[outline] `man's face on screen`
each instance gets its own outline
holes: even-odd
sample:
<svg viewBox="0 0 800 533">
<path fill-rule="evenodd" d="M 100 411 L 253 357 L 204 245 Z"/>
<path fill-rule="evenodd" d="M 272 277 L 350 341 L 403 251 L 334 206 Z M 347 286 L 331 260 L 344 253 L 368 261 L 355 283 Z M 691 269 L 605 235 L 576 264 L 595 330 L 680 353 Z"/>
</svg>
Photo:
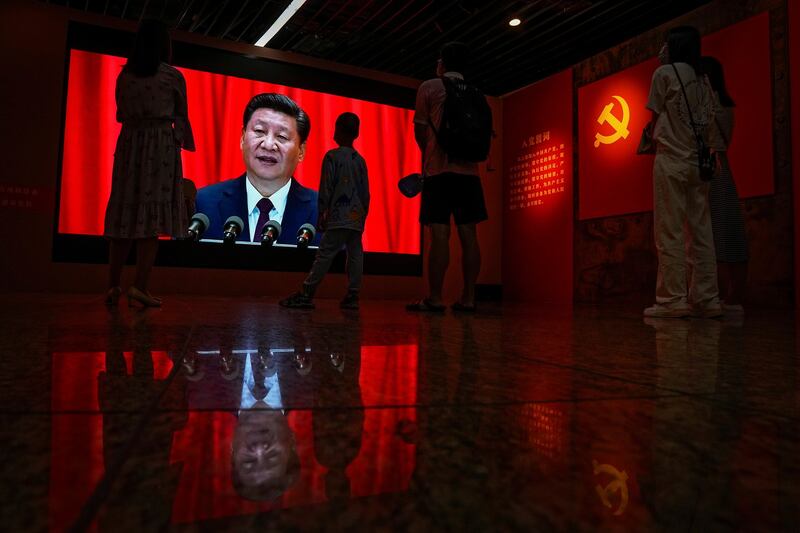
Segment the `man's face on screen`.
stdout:
<svg viewBox="0 0 800 533">
<path fill-rule="evenodd" d="M 282 185 L 291 178 L 298 163 L 303 160 L 305 151 L 305 144 L 300 141 L 295 118 L 281 112 L 267 108 L 260 108 L 253 113 L 243 133 L 241 140 L 241 146 L 244 162 L 249 175 L 254 178 Z"/>
</svg>

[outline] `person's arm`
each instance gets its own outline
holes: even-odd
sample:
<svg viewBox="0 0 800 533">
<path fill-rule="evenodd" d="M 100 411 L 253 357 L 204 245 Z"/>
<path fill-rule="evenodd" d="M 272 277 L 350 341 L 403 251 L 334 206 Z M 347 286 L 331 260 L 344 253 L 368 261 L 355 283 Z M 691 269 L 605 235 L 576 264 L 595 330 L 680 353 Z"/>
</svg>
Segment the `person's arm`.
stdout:
<svg viewBox="0 0 800 533">
<path fill-rule="evenodd" d="M 116 80 L 115 89 L 116 116 L 116 121 L 120 123 L 124 122 L 124 117 L 120 100 L 121 100 L 120 81 L 123 75 L 124 71 L 118 75 Z"/>
<path fill-rule="evenodd" d="M 318 227 L 321 231 L 325 229 L 330 208 L 331 199 L 335 188 L 334 177 L 334 163 L 330 155 L 326 154 L 323 159 L 321 170 L 320 184 L 318 194 Z"/>
<path fill-rule="evenodd" d="M 417 92 L 416 98 L 414 118 L 414 132 L 415 140 L 423 155 L 427 145 L 430 116 L 430 107 L 428 95 L 429 91 L 428 82 L 424 82 L 419 88 Z"/>
<path fill-rule="evenodd" d="M 178 80 L 175 93 L 175 109 L 174 126 L 176 138 L 181 148 L 188 151 L 195 151 L 195 144 L 191 127 L 188 116 L 188 109 L 186 85 L 184 77 L 178 71 Z"/>
<path fill-rule="evenodd" d="M 426 148 L 427 142 L 427 130 L 428 126 L 415 123 L 414 128 L 414 132 L 415 140 L 421 152 L 424 153 Z"/>
<path fill-rule="evenodd" d="M 361 161 L 362 169 L 362 179 L 360 183 L 360 188 L 359 193 L 360 199 L 364 208 L 364 217 L 366 218 L 367 214 L 369 210 L 370 199 L 371 199 L 369 190 L 368 173 L 367 166 L 365 161 L 362 157 Z"/>
<path fill-rule="evenodd" d="M 652 137 L 658 119 L 664 108 L 666 99 L 666 93 L 669 80 L 665 77 L 665 71 L 663 67 L 659 67 L 654 73 L 652 79 L 646 108 L 652 112 L 651 119 L 647 126 Z"/>
</svg>

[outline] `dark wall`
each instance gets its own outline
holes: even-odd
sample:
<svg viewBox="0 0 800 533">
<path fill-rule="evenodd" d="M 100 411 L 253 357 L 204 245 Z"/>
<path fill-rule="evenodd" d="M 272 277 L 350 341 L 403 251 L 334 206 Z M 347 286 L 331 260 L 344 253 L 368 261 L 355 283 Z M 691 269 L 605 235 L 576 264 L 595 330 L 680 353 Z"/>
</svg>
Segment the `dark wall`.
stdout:
<svg viewBox="0 0 800 533">
<path fill-rule="evenodd" d="M 751 198 L 743 201 L 751 258 L 749 266 L 748 303 L 773 306 L 791 305 L 793 301 L 794 273 L 793 250 L 793 207 L 789 107 L 790 96 L 787 28 L 787 0 L 753 0 L 746 2 L 717 1 L 576 65 L 574 72 L 575 89 L 588 84 L 642 62 L 657 55 L 667 28 L 687 23 L 695 26 L 705 35 L 719 30 L 764 11 L 769 11 L 772 54 L 774 159 L 775 163 L 775 192 L 774 196 Z M 576 220 L 574 238 L 575 256 L 575 300 L 581 302 L 609 302 L 613 301 L 650 303 L 654 295 L 657 263 L 653 237 L 653 218 L 651 212 L 580 221 Z"/>
</svg>

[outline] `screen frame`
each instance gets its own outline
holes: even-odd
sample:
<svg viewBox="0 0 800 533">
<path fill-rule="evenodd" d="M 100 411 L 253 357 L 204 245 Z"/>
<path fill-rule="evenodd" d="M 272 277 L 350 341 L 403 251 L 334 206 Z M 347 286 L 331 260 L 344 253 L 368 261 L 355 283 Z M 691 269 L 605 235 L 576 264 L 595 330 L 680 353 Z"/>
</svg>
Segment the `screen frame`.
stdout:
<svg viewBox="0 0 800 533">
<path fill-rule="evenodd" d="M 173 65 L 217 74 L 233 76 L 368 101 L 408 109 L 414 109 L 416 91 L 410 88 L 340 73 L 248 55 L 203 45 L 173 40 Z M 65 51 L 65 63 L 56 185 L 56 201 L 53 228 L 52 261 L 60 263 L 78 263 L 103 264 L 108 262 L 108 240 L 102 236 L 59 233 L 60 208 L 70 61 L 71 50 L 75 50 L 126 57 L 133 45 L 135 33 L 73 21 L 69 21 Z M 288 247 L 265 247 L 242 244 L 229 246 L 213 242 L 194 243 L 180 240 L 161 240 L 155 265 L 171 267 L 299 272 L 309 271 L 317 248 L 299 249 Z M 423 230 L 420 225 L 420 253 L 413 254 L 364 251 L 364 274 L 422 277 Z M 337 255 L 330 271 L 336 273 L 345 272 L 344 252 Z"/>
</svg>

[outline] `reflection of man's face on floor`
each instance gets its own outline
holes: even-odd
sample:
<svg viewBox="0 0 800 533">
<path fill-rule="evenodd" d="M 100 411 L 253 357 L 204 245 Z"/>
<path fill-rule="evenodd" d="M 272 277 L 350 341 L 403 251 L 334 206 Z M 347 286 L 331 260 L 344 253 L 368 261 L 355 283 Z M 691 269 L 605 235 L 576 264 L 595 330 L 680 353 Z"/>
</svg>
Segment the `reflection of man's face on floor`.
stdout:
<svg viewBox="0 0 800 533">
<path fill-rule="evenodd" d="M 255 500 L 276 499 L 295 483 L 299 476 L 300 466 L 296 450 L 295 438 L 289 427 L 285 416 L 278 410 L 266 410 L 266 404 L 257 401 L 255 408 L 241 411 L 234 433 L 232 446 L 233 486 L 242 497 Z"/>
</svg>

